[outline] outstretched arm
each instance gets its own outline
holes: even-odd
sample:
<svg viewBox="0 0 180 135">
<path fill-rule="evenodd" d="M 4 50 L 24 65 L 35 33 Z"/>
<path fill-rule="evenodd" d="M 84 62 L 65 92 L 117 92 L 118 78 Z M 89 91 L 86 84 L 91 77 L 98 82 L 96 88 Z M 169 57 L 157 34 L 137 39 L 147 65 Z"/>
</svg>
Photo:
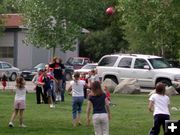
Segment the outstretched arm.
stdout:
<svg viewBox="0 0 180 135">
<path fill-rule="evenodd" d="M 86 114 L 86 123 L 88 127 L 90 124 L 90 115 L 92 107 L 92 105 L 91 101 L 88 101 L 87 105 Z"/>
<path fill-rule="evenodd" d="M 149 102 L 148 109 L 150 112 L 153 112 L 154 102 L 150 100 Z"/>
</svg>

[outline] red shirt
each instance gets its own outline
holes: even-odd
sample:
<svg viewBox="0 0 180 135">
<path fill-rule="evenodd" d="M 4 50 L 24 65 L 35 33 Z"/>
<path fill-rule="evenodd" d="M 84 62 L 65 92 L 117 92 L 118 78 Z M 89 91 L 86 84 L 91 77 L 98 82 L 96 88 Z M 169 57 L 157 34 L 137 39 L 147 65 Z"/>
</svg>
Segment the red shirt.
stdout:
<svg viewBox="0 0 180 135">
<path fill-rule="evenodd" d="M 106 97 L 108 101 L 111 101 L 110 97 L 111 98 L 110 92 L 107 90 L 106 93 Z"/>
</svg>

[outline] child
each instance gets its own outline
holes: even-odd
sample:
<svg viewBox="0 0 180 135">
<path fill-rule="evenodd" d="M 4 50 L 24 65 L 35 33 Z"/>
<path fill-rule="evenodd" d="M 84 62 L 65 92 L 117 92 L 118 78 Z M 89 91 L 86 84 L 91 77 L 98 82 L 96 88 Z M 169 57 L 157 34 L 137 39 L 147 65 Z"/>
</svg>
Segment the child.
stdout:
<svg viewBox="0 0 180 135">
<path fill-rule="evenodd" d="M 19 112 L 19 117 L 20 127 L 25 127 L 27 126 L 23 124 L 23 114 L 26 107 L 26 102 L 25 104 L 26 99 L 26 95 L 25 82 L 23 78 L 24 77 L 18 77 L 16 80 L 15 98 L 14 103 L 14 111 L 11 117 L 11 119 L 9 123 L 9 127 L 14 127 L 13 123 L 15 119 Z"/>
<path fill-rule="evenodd" d="M 97 74 L 96 70 L 91 70 L 89 81 L 90 88 L 92 84 L 92 83 L 96 81 L 99 81 L 100 83 L 99 76 Z"/>
<path fill-rule="evenodd" d="M 41 76 L 39 77 L 38 82 L 39 84 L 43 86 L 44 92 L 44 97 L 47 97 L 48 99 L 48 103 L 50 108 L 55 108 L 55 106 L 52 99 L 53 95 L 53 90 L 51 84 L 52 84 L 52 80 L 58 81 L 53 77 L 53 76 L 47 73 L 48 71 L 45 70 Z M 47 100 L 45 100 L 45 103 L 47 103 Z"/>
<path fill-rule="evenodd" d="M 110 106 L 111 102 L 111 95 L 107 87 L 108 86 L 104 86 L 104 90 L 106 95 L 106 98 Z"/>
<path fill-rule="evenodd" d="M 5 73 L 2 74 L 2 80 L 1 78 L 3 88 L 3 92 L 5 92 L 6 87 L 7 83 L 7 77 Z"/>
<path fill-rule="evenodd" d="M 81 125 L 81 120 L 80 115 L 82 110 L 82 106 L 84 98 L 84 86 L 86 85 L 85 82 L 85 81 L 79 79 L 80 77 L 80 75 L 77 71 L 74 75 L 74 80 L 70 82 L 70 86 L 68 90 L 68 92 L 71 92 L 72 90 L 72 111 L 73 121 L 73 125 L 75 128 L 77 124 Z M 78 111 L 78 116 L 77 114 Z"/>
<path fill-rule="evenodd" d="M 161 125 L 163 126 L 163 130 L 165 131 L 165 120 L 169 120 L 170 118 L 170 113 L 169 109 L 170 103 L 169 97 L 165 95 L 165 85 L 162 83 L 158 83 L 156 86 L 156 93 L 151 95 L 149 99 L 149 105 L 148 107 L 149 111 L 154 112 L 153 114 L 154 116 L 154 125 L 150 132 L 149 131 L 149 135 L 157 135 L 159 134 Z"/>
<path fill-rule="evenodd" d="M 85 74 L 83 72 L 80 76 L 80 80 L 84 80 L 86 84 L 88 83 L 88 79 L 87 79 Z M 84 87 L 84 97 L 86 100 L 87 96 L 87 87 Z"/>
<path fill-rule="evenodd" d="M 96 81 L 92 83 L 92 87 L 91 88 L 92 92 L 89 97 L 89 100 L 87 106 L 87 113 L 86 117 L 88 127 L 89 126 L 90 122 L 90 114 L 92 107 L 93 109 L 93 122 L 95 133 L 95 135 L 109 135 L 109 120 L 111 119 L 111 115 L 110 111 L 109 104 L 106 98 L 106 95 L 101 88 L 100 82 L 98 81 Z"/>
<path fill-rule="evenodd" d="M 41 99 L 45 100 L 44 99 L 43 88 L 42 86 L 38 84 L 38 79 L 42 74 L 43 73 L 43 69 L 39 68 L 37 70 L 38 72 L 34 77 L 32 81 L 36 86 L 35 88 L 36 92 L 36 96 L 37 104 L 41 104 Z"/>
</svg>

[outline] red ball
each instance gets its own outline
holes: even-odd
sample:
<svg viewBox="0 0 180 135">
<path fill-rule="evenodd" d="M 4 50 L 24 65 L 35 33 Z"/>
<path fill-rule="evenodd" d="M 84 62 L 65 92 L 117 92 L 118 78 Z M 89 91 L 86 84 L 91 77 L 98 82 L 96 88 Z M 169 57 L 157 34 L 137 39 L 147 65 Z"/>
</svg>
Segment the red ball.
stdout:
<svg viewBox="0 0 180 135">
<path fill-rule="evenodd" d="M 108 15 L 112 15 L 116 12 L 115 11 L 114 7 L 108 7 L 106 10 L 106 14 Z"/>
</svg>

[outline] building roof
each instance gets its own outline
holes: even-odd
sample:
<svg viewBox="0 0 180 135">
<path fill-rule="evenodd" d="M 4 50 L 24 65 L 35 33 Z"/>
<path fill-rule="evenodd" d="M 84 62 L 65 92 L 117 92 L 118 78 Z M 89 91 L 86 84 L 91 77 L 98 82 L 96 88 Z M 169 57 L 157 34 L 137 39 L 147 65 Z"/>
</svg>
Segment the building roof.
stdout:
<svg viewBox="0 0 180 135">
<path fill-rule="evenodd" d="M 2 16 L 4 17 L 5 27 L 6 28 L 21 28 L 19 27 L 23 26 L 23 18 L 21 14 L 3 14 Z"/>
</svg>

